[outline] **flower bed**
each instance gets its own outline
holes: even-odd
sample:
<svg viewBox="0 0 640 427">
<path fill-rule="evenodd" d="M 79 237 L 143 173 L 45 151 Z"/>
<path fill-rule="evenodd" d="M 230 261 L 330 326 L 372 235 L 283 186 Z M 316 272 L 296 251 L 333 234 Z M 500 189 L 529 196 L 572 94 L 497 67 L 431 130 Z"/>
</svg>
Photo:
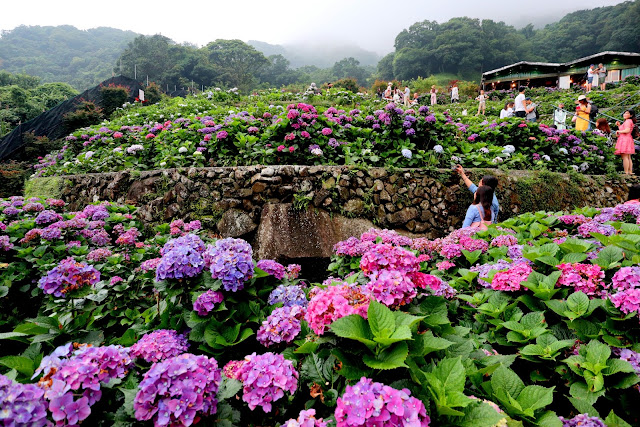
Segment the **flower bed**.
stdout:
<svg viewBox="0 0 640 427">
<path fill-rule="evenodd" d="M 556 171 L 575 170 L 597 175 L 614 169 L 612 148 L 608 147 L 605 138 L 590 132 L 558 131 L 542 123 L 526 123 L 520 120 L 481 121 L 424 106 L 409 109 L 364 98 L 350 110 L 334 106 L 322 107 L 303 102 L 293 103 L 285 106 L 269 104 L 258 97 L 249 97 L 240 107 L 202 98 L 173 99 L 147 108 L 137 105 L 124 107 L 111 121 L 94 127 L 81 129 L 68 136 L 62 149 L 45 157 L 36 166 L 36 176 L 44 176 L 113 171 L 128 169 L 143 170 L 190 166 L 216 166 L 266 164 L 334 164 L 406 167 L 448 167 L 460 163 L 468 167 L 494 167 L 498 165 L 511 169 L 546 169 Z"/>
<path fill-rule="evenodd" d="M 103 203 L 69 213 L 62 201 L 13 198 L 0 201 L 0 299 L 1 303 L 0 396 L 3 424 L 70 425 L 153 421 L 154 425 L 191 424 L 201 420 L 237 425 L 325 425 L 332 421 L 341 426 L 393 424 L 401 425 L 488 426 L 514 424 L 554 426 L 592 425 L 637 425 L 640 297 L 640 206 L 624 205 L 603 209 L 588 208 L 568 214 L 529 213 L 510 219 L 486 231 L 460 230 L 440 240 L 413 239 L 385 230 L 374 230 L 337 244 L 326 282 L 312 285 L 300 280 L 298 265 L 283 266 L 272 260 L 254 261 L 251 246 L 239 239 L 212 239 L 201 232 L 199 222 L 176 221 L 158 227 L 152 236 L 138 230 L 134 208 Z"/>
</svg>

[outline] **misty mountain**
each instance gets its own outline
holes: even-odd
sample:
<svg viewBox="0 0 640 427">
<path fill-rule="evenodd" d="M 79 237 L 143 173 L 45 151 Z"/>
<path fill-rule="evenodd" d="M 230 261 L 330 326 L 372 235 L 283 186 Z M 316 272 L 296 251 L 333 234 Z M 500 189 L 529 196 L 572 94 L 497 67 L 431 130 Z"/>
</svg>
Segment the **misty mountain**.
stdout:
<svg viewBox="0 0 640 427">
<path fill-rule="evenodd" d="M 86 89 L 112 76 L 113 64 L 130 42 L 138 35 L 134 32 L 105 27 L 101 27 L 82 31 L 68 24 L 63 26 L 21 26 L 9 31 L 3 31 L 0 35 L 0 68 L 13 73 L 22 73 L 42 78 L 42 83 L 51 82 L 66 82 L 77 89 Z"/>
<path fill-rule="evenodd" d="M 271 55 L 279 54 L 285 57 L 290 63 L 291 68 L 297 68 L 305 66 L 316 66 L 320 68 L 328 68 L 333 66 L 335 62 L 342 60 L 342 59 L 352 57 L 359 61 L 361 66 L 375 66 L 381 57 L 374 52 L 366 50 L 355 45 L 308 44 L 296 44 L 276 45 L 254 40 L 249 40 L 248 44 L 260 51 L 267 57 Z"/>
</svg>

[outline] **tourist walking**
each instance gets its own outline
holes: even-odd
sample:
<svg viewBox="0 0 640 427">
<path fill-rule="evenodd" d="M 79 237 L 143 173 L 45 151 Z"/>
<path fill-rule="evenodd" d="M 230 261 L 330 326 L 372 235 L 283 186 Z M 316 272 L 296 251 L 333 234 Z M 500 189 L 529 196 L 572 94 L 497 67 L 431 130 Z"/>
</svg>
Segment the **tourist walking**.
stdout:
<svg viewBox="0 0 640 427">
<path fill-rule="evenodd" d="M 636 125 L 636 118 L 634 110 L 626 110 L 623 115 L 624 121 L 621 125 L 620 122 L 616 122 L 616 126 L 618 126 L 618 131 L 616 132 L 617 138 L 615 149 L 615 154 L 621 156 L 623 164 L 624 174 L 633 175 L 633 167 L 631 155 L 635 153 L 635 148 L 633 136 Z"/>
<path fill-rule="evenodd" d="M 410 102 L 410 90 L 408 86 L 405 86 L 404 95 L 404 106 L 407 107 L 409 106 Z"/>
<path fill-rule="evenodd" d="M 452 88 L 451 89 L 451 103 L 458 102 L 459 102 L 459 93 L 458 88 L 456 83 L 454 83 Z"/>
<path fill-rule="evenodd" d="M 575 129 L 579 131 L 587 131 L 590 127 L 589 116 L 590 118 L 591 107 L 585 95 L 580 95 L 578 98 L 578 104 L 576 110 L 576 114 Z"/>
<path fill-rule="evenodd" d="M 554 124 L 558 130 L 562 130 L 566 129 L 566 123 L 567 113 L 564 109 L 564 105 L 563 103 L 559 103 L 557 108 L 554 109 Z"/>
<path fill-rule="evenodd" d="M 430 92 L 430 104 L 433 106 L 437 104 L 437 90 L 435 85 L 432 85 Z"/>
<path fill-rule="evenodd" d="M 526 114 L 524 102 L 526 97 L 524 93 L 527 88 L 523 86 L 520 86 L 519 93 L 516 97 L 514 101 L 514 114 L 516 117 L 525 118 Z"/>
<path fill-rule="evenodd" d="M 468 178 L 465 172 L 463 167 L 460 165 L 456 165 L 456 172 L 460 175 L 468 189 L 472 193 L 476 193 L 479 187 L 484 186 L 489 186 L 493 191 L 493 195 L 490 208 L 492 212 L 493 217 L 493 221 L 496 222 L 498 217 L 500 207 L 498 201 L 496 192 L 498 183 L 498 181 L 496 177 L 492 175 L 484 175 L 477 186 Z"/>
<path fill-rule="evenodd" d="M 482 110 L 482 115 L 485 115 L 486 105 L 486 97 L 484 93 L 484 90 L 480 90 L 479 96 L 475 99 L 479 101 L 477 116 L 481 114 L 480 113 Z"/>
<path fill-rule="evenodd" d="M 493 198 L 493 189 L 487 185 L 479 186 L 474 195 L 474 199 L 473 204 L 469 206 L 463 223 L 462 228 L 471 227 L 480 230 L 486 230 L 491 223 L 494 222 L 495 218 L 491 209 L 491 202 Z"/>
</svg>

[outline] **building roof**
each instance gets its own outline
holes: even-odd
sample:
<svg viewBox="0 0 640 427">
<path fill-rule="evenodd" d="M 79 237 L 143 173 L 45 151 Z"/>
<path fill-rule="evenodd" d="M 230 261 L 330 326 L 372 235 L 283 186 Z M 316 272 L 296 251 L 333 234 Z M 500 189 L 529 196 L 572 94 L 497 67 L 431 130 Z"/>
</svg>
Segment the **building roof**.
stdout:
<svg viewBox="0 0 640 427">
<path fill-rule="evenodd" d="M 633 57 L 640 57 L 640 53 L 628 52 L 606 51 L 567 62 L 561 63 L 556 63 L 536 62 L 522 61 L 482 73 L 483 77 L 522 65 L 555 67 L 568 66 L 607 55 Z"/>
</svg>

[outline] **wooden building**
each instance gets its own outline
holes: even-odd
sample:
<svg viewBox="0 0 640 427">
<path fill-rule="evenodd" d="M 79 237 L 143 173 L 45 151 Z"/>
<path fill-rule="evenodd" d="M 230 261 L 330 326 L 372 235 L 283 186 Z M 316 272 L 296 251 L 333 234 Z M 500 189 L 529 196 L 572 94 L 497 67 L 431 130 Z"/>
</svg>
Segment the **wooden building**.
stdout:
<svg viewBox="0 0 640 427">
<path fill-rule="evenodd" d="M 511 89 L 522 85 L 532 87 L 554 87 L 564 89 L 568 88 L 572 85 L 583 85 L 586 81 L 586 73 L 589 65 L 603 63 L 608 71 L 606 82 L 616 82 L 633 75 L 640 75 L 640 53 L 605 51 L 569 62 L 561 63 L 551 63 L 522 61 L 483 73 L 481 83 L 483 88 L 487 90 Z"/>
</svg>

